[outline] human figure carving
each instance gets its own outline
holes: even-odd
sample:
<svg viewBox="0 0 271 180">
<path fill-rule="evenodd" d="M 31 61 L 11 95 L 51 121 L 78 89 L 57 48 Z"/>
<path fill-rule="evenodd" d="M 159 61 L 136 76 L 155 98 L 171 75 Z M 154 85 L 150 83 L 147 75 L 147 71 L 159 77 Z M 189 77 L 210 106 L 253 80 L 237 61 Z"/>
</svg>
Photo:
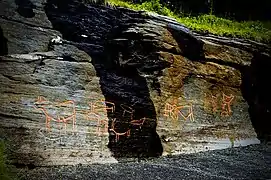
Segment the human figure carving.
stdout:
<svg viewBox="0 0 271 180">
<path fill-rule="evenodd" d="M 118 142 L 120 137 L 121 136 L 125 136 L 129 137 L 130 135 L 130 130 L 129 128 L 126 132 L 120 133 L 115 130 L 115 123 L 116 119 L 114 119 L 111 125 L 111 128 L 108 130 L 113 132 L 114 133 L 115 133 L 116 138 L 115 141 Z"/>
<path fill-rule="evenodd" d="M 212 109 L 214 113 L 217 112 L 218 107 L 217 106 L 217 96 L 213 96 L 211 93 L 211 104 L 213 109 Z"/>
<path fill-rule="evenodd" d="M 230 96 L 228 96 L 223 93 L 222 96 L 222 110 L 221 115 L 224 116 L 229 116 L 232 112 L 231 107 L 230 107 L 232 100 L 233 102 L 234 97 L 231 93 Z"/>
</svg>

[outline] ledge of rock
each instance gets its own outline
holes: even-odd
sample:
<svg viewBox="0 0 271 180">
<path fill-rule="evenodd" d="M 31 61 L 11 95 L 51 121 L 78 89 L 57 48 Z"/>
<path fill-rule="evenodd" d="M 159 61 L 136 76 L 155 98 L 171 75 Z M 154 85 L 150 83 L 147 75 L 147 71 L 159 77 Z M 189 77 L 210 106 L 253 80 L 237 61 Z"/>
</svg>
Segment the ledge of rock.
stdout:
<svg viewBox="0 0 271 180">
<path fill-rule="evenodd" d="M 106 7 L 93 4 L 85 5 L 75 0 L 1 0 L 0 5 L 0 38 L 1 42 L 0 57 L 0 137 L 6 142 L 13 164 L 38 166 L 101 163 L 109 163 L 121 161 L 136 160 L 141 158 L 188 153 L 250 145 L 270 140 L 270 129 L 267 124 L 270 119 L 271 102 L 270 89 L 265 78 L 270 77 L 271 60 L 270 49 L 267 45 L 249 41 L 196 34 L 173 19 L 145 12 L 136 12 L 123 8 Z"/>
</svg>

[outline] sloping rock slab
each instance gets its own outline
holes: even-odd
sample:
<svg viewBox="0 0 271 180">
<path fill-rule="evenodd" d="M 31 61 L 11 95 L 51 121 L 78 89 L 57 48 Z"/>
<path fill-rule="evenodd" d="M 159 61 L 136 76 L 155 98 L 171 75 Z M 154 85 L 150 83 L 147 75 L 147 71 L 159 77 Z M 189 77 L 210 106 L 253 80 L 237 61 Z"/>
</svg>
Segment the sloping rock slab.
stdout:
<svg viewBox="0 0 271 180">
<path fill-rule="evenodd" d="M 33 5 L 27 3 L 26 7 L 17 12 L 13 1 L 4 0 L 0 4 L 11 9 L 3 11 L 0 17 L 2 38 L 0 68 L 0 134 L 8 146 L 10 157 L 16 164 L 51 165 L 67 165 L 97 163 L 104 163 L 135 160 L 145 157 L 157 157 L 162 155 L 188 153 L 260 143 L 256 136 L 260 134 L 268 135 L 268 129 L 261 131 L 251 123 L 249 108 L 256 109 L 258 105 L 252 106 L 253 99 L 248 99 L 245 88 L 251 85 L 251 78 L 244 78 L 255 72 L 249 70 L 257 58 L 253 52 L 197 37 L 183 26 L 175 21 L 151 14 L 95 5 L 84 5 L 77 1 L 49 0 L 45 3 L 40 0 L 31 1 Z M 252 114 L 257 116 L 262 113 L 262 109 Z M 269 56 L 266 54 L 264 62 L 268 62 Z M 269 116 L 268 112 L 264 111 L 266 120 Z M 267 121 L 262 119 L 261 126 Z M 37 20 L 42 16 L 44 21 Z M 255 99 L 259 92 L 255 91 Z"/>
</svg>

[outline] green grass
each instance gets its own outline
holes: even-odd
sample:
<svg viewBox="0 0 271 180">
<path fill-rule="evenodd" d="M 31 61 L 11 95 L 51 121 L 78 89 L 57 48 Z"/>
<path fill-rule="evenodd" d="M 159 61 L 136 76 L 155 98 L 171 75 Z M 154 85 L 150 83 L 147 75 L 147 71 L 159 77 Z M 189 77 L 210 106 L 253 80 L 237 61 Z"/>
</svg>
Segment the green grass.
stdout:
<svg viewBox="0 0 271 180">
<path fill-rule="evenodd" d="M 142 3 L 143 4 L 135 4 L 131 3 L 121 0 L 108 0 L 108 3 L 115 6 L 119 6 L 124 7 L 135 10 L 142 10 L 146 11 L 155 12 L 161 15 L 172 17 L 192 30 L 199 32 L 206 32 L 217 35 L 221 36 L 236 37 L 246 39 L 254 40 L 260 42 L 271 43 L 271 21 L 264 22 L 260 21 L 245 21 L 239 22 L 232 20 L 217 17 L 213 15 L 200 15 L 196 17 L 192 17 L 188 16 L 186 17 L 179 14 L 174 13 L 167 8 L 162 6 L 159 2 L 159 0 L 154 0 Z"/>
</svg>

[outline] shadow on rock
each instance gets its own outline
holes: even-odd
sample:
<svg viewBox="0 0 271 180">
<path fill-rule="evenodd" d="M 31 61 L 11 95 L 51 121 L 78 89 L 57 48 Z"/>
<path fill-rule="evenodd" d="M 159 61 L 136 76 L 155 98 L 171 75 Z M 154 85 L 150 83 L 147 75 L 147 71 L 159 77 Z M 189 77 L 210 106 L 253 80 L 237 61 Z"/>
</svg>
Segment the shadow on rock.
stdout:
<svg viewBox="0 0 271 180">
<path fill-rule="evenodd" d="M 127 28 L 126 21 L 132 24 L 131 19 L 125 19 L 126 15 L 120 10 L 116 10 L 105 7 L 92 5 L 87 7 L 75 1 L 52 0 L 48 0 L 45 8 L 46 13 L 54 28 L 61 32 L 64 38 L 77 47 L 90 55 L 92 59 L 92 63 L 100 80 L 101 89 L 105 98 L 107 106 L 107 113 L 109 121 L 108 127 L 109 137 L 109 142 L 108 146 L 116 158 L 129 157 L 156 157 L 161 155 L 163 151 L 161 141 L 156 131 L 157 122 L 155 108 L 150 96 L 146 78 L 139 73 L 159 71 L 156 65 L 146 63 L 143 59 L 135 55 L 135 50 L 143 56 L 145 51 L 148 46 L 141 44 L 145 42 L 134 42 L 139 46 L 129 46 L 132 40 L 128 37 L 123 41 L 118 41 L 124 29 Z M 159 84 L 157 88 L 159 91 Z"/>
<path fill-rule="evenodd" d="M 271 58 L 267 55 L 255 52 L 250 67 L 245 69 L 243 73 L 242 87 L 241 87 L 244 98 L 248 103 L 249 107 L 249 112 L 252 123 L 258 138 L 262 142 L 271 141 L 271 131 L 269 126 L 271 118 L 271 89 L 268 83 L 270 79 L 271 75 Z"/>
<path fill-rule="evenodd" d="M 20 15 L 26 18 L 33 18 L 35 15 L 34 11 L 32 10 L 36 8 L 36 6 L 29 0 L 15 0 L 16 5 L 18 6 L 17 11 Z"/>
<path fill-rule="evenodd" d="M 176 41 L 178 44 L 178 45 L 182 52 L 181 52 L 184 57 L 186 57 L 191 60 L 196 61 L 201 61 L 205 60 L 204 52 L 203 47 L 204 43 L 191 34 L 186 28 L 179 26 L 172 26 L 172 25 L 168 27 L 168 31 L 171 32 L 172 36 Z"/>
<path fill-rule="evenodd" d="M 7 55 L 8 53 L 8 48 L 7 41 L 8 41 L 4 36 L 4 34 L 2 29 L 0 26 L 0 56 Z"/>
</svg>

